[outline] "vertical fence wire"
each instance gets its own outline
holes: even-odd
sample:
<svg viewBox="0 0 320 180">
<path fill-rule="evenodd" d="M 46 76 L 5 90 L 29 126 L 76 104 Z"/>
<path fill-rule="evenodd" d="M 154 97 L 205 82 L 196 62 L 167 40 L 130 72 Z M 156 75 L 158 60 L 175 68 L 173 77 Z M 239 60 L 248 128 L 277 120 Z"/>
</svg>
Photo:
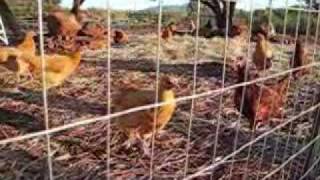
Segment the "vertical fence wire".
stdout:
<svg viewBox="0 0 320 180">
<path fill-rule="evenodd" d="M 287 29 L 288 13 L 289 12 L 288 7 L 288 0 L 286 0 L 285 3 L 285 12 L 283 28 L 282 37 L 281 46 L 279 55 L 279 59 L 281 60 L 284 52 L 284 43 Z M 277 153 L 279 146 L 281 137 L 279 135 L 276 139 L 276 142 L 272 159 L 271 164 L 275 164 L 275 162 L 277 158 Z M 262 164 L 263 159 L 262 158 L 259 165 L 259 168 Z M 264 154 L 263 152 L 261 156 L 263 158 Z M 280 132 L 280 130 L 279 130 L 277 134 L 281 133 Z M 284 117 L 284 114 L 281 115 Z M 287 94 L 284 95 L 287 96 Z"/>
<path fill-rule="evenodd" d="M 318 9 L 317 13 L 317 17 L 316 30 L 314 43 L 313 48 L 312 59 L 311 63 L 315 62 L 317 60 L 315 59 L 317 52 L 317 48 L 319 35 L 320 17 L 320 12 Z M 320 159 L 320 157 L 310 168 L 308 171 L 307 169 L 305 173 L 302 177 L 303 177 L 309 174 L 309 171 L 310 171 L 317 165 L 317 161 L 319 164 Z M 305 169 L 309 163 L 308 161 L 308 157 L 307 157 L 304 162 L 303 164 L 305 164 Z M 312 102 L 312 104 L 315 104 L 316 102 L 316 96 L 314 96 Z M 310 113 L 308 117 L 308 119 L 311 119 L 312 117 L 312 113 Z M 309 152 L 310 155 L 312 153 L 310 149 Z M 310 69 L 311 71 L 309 72 L 313 73 L 312 69 Z M 319 3 L 318 8 L 320 8 L 320 4 Z M 307 139 L 309 138 L 305 138 L 305 142 Z M 320 92 L 316 92 L 314 93 L 318 93 Z M 307 142 L 302 143 L 304 144 Z M 300 178 L 302 179 L 304 178 Z M 319 114 L 319 111 L 318 112 Z"/>
<path fill-rule="evenodd" d="M 282 169 L 289 163 L 296 158 L 301 154 L 307 150 L 309 148 L 317 141 L 320 139 L 320 135 L 319 135 L 312 140 L 305 146 L 302 148 L 296 153 L 287 159 L 286 161 L 282 162 L 282 164 L 277 168 L 272 171 L 262 178 L 262 180 L 265 180 L 270 178 L 276 173 Z"/>
<path fill-rule="evenodd" d="M 301 164 L 304 165 L 304 171 L 306 172 L 302 172 L 305 174 L 309 174 L 306 171 L 312 170 L 312 168 L 311 168 L 308 170 L 306 170 L 306 168 L 309 163 L 309 157 L 312 155 L 313 151 L 313 146 L 314 148 L 313 144 L 309 149 L 308 153 L 307 151 L 307 156 Z M 314 96 L 312 101 L 312 105 L 316 104 L 317 103 L 316 101 L 320 102 L 320 99 L 316 100 L 316 96 L 320 96 L 320 93 L 319 95 L 317 91 Z M 314 118 L 316 118 L 320 116 L 319 115 L 320 111 L 318 110 L 317 112 L 311 113 L 308 116 L 310 120 L 310 115 L 315 114 L 316 114 Z M 309 141 L 310 139 L 311 138 L 305 137 L 302 144 L 302 147 L 306 145 L 308 139 Z M 313 122 L 314 129 L 318 126 L 317 121 L 318 120 L 314 119 Z M 298 179 L 296 178 L 299 173 L 298 171 L 295 171 L 293 175 L 293 179 Z M 312 135 L 315 136 L 315 135 L 316 134 Z M 290 168 L 289 171 L 290 173 Z M 303 176 L 305 175 L 300 175 Z M 291 163 L 292 165 L 292 162 Z"/>
<path fill-rule="evenodd" d="M 308 47 L 309 37 L 310 33 L 311 19 L 312 14 L 311 10 L 313 1 L 311 0 L 309 5 L 307 13 L 308 13 L 307 26 L 305 37 L 305 39 L 304 48 Z M 297 139 L 295 144 L 293 152 L 296 152 L 294 151 L 298 150 L 299 142 Z M 306 108 L 307 110 L 307 101 L 304 101 L 302 108 L 301 108 L 303 112 Z M 291 175 L 291 169 L 293 165 L 293 163 L 292 161 L 289 165 L 288 171 Z M 295 177 L 298 173 L 298 171 L 295 171 L 293 174 L 294 180 L 295 178 Z M 298 81 L 298 87 L 302 87 L 300 86 L 304 83 L 300 81 L 299 83 Z M 304 138 L 302 145 L 306 144 L 305 143 L 306 138 Z M 299 95 L 297 95 L 297 103 L 299 99 Z M 312 99 L 317 95 L 315 93 Z M 297 110 L 295 111 L 298 111 L 298 107 Z M 289 179 L 289 175 L 288 178 L 286 179 Z"/>
<path fill-rule="evenodd" d="M 224 44 L 223 61 L 223 66 L 222 79 L 221 88 L 225 88 L 226 72 L 227 58 L 229 43 L 229 32 L 230 26 L 229 28 L 230 5 L 230 1 L 227 1 L 226 4 L 227 8 L 226 6 L 227 11 L 226 14 L 226 18 L 225 22 L 226 24 Z M 223 99 L 224 93 L 222 93 L 219 98 L 218 116 L 217 123 L 216 131 L 215 135 L 213 148 L 212 163 L 215 163 L 216 161 L 217 151 L 217 147 L 219 143 L 219 138 L 220 124 L 222 117 L 223 103 Z M 213 179 L 214 173 L 212 173 L 210 177 L 211 180 Z"/>
<path fill-rule="evenodd" d="M 297 17 L 296 29 L 295 30 L 295 40 L 293 52 L 294 52 L 292 58 L 294 60 L 289 63 L 289 68 L 291 68 L 293 64 L 293 63 L 296 59 L 295 60 L 296 48 L 297 42 L 299 35 L 299 31 L 301 19 L 302 10 L 302 4 L 300 0 L 299 5 L 299 9 Z M 291 122 L 289 126 L 289 129 L 286 142 L 285 144 L 284 153 L 282 157 L 281 163 L 282 162 L 283 162 L 287 155 L 288 147 L 290 142 L 293 126 L 293 122 Z M 289 78 L 287 94 L 288 94 L 290 87 L 292 83 L 291 82 L 293 74 L 291 71 L 290 76 L 290 78 Z M 284 172 L 285 174 L 285 169 L 283 168 L 281 172 L 281 180 L 285 178 Z M 293 110 L 297 108 L 298 102 L 296 101 L 293 106 Z M 284 121 L 284 118 L 283 119 Z"/>
<path fill-rule="evenodd" d="M 162 23 L 162 6 L 163 0 L 159 0 L 158 7 L 159 11 L 158 18 L 158 25 L 157 40 L 158 40 L 157 44 L 157 48 L 156 67 L 156 76 L 155 95 L 155 104 L 158 103 L 159 103 L 159 85 L 160 71 L 160 67 L 161 49 L 161 41 Z M 149 178 L 150 180 L 153 178 L 154 162 L 154 158 L 155 140 L 156 124 L 156 120 L 158 112 L 158 108 L 154 108 L 154 115 L 153 130 L 151 142 L 151 150 L 150 167 Z"/>
<path fill-rule="evenodd" d="M 110 0 L 106 0 L 107 14 L 107 32 L 108 30 L 107 39 L 107 115 L 110 115 L 111 113 L 111 11 Z M 107 121 L 107 157 L 106 161 L 107 169 L 107 179 L 110 179 L 110 173 L 111 147 L 111 123 L 109 118 Z"/>
<path fill-rule="evenodd" d="M 320 109 L 318 109 L 315 115 L 313 122 L 313 127 L 312 132 L 310 138 L 311 139 L 318 135 L 319 135 L 320 131 L 319 133 L 320 127 Z M 314 152 L 314 145 L 315 147 L 314 143 L 309 150 L 308 153 L 308 155 L 305 162 L 304 161 L 305 165 L 304 169 L 305 169 L 310 165 L 312 157 L 313 159 L 314 157 L 313 158 Z M 320 91 L 318 91 L 317 94 L 317 99 L 316 101 L 320 102 Z"/>
<path fill-rule="evenodd" d="M 243 90 L 241 96 L 241 100 L 239 112 L 240 112 L 237 120 L 236 133 L 235 138 L 233 144 L 233 152 L 236 151 L 237 148 L 240 128 L 240 124 L 244 105 L 245 94 L 247 90 L 247 86 L 243 86 Z M 251 50 L 251 41 L 253 17 L 254 12 L 253 7 L 253 1 L 251 0 L 250 3 L 250 21 L 249 28 L 248 43 L 247 58 L 252 57 L 250 56 Z M 245 73 L 244 82 L 247 82 L 248 80 L 249 67 L 249 63 L 248 60 L 246 60 L 245 65 Z M 234 166 L 235 156 L 232 156 L 232 157 L 229 174 L 229 179 L 231 180 L 232 178 L 233 170 Z"/>
<path fill-rule="evenodd" d="M 309 149 L 308 154 L 308 155 L 304 163 L 304 173 L 301 178 L 302 179 L 306 177 L 315 167 L 319 165 L 320 159 L 320 155 L 311 165 L 311 159 L 313 158 L 314 150 L 314 145 Z M 311 135 L 311 138 L 317 135 L 319 135 L 320 117 L 320 109 L 318 109 L 314 118 L 314 126 L 313 131 Z M 320 92 L 316 92 L 318 93 L 317 101 L 320 101 Z"/>
<path fill-rule="evenodd" d="M 305 173 L 304 171 L 304 175 L 303 173 L 300 178 L 299 179 L 299 180 L 303 180 L 303 179 L 307 178 L 307 176 L 312 172 L 310 171 L 314 170 L 314 168 L 320 164 L 320 155 L 319 158 L 317 158 L 314 162 L 306 171 Z"/>
<path fill-rule="evenodd" d="M 43 18 L 43 2 L 42 0 L 38 0 L 38 18 L 39 30 L 40 38 L 39 42 L 40 46 L 40 52 L 42 71 L 42 95 L 43 99 L 44 115 L 45 126 L 46 130 L 50 129 L 49 124 L 48 102 L 47 90 L 46 73 L 45 69 L 46 65 L 46 62 L 44 58 L 44 47 Z M 49 134 L 46 134 L 47 148 L 47 160 L 49 175 L 49 180 L 53 180 L 53 174 L 52 159 L 51 154 L 52 156 L 51 147 L 51 139 Z"/>
<path fill-rule="evenodd" d="M 44 46 L 43 23 L 43 17 L 42 0 L 38 0 L 38 18 L 40 38 L 40 54 L 41 52 L 43 90 L 42 94 L 44 103 L 44 115 L 46 130 L 50 130 L 49 123 L 48 101 L 47 94 L 46 74 L 45 70 L 46 64 L 44 57 Z M 111 9 L 109 0 L 107 0 L 108 26 L 108 57 L 107 61 L 108 65 L 107 84 L 108 85 L 107 92 L 108 102 L 107 115 L 111 115 L 111 49 L 110 45 L 111 31 Z M 162 6 L 162 0 L 159 0 L 158 36 L 158 41 L 156 65 L 156 83 L 155 104 L 157 104 L 159 100 L 158 94 L 159 90 L 160 65 L 161 49 Z M 193 89 L 192 96 L 196 96 L 197 60 L 198 62 L 199 36 L 200 12 L 201 11 L 200 4 L 200 0 L 198 0 L 197 21 L 196 44 L 194 64 Z M 280 166 L 263 178 L 266 179 L 289 164 L 291 168 L 291 161 L 308 148 L 313 145 L 315 141 L 319 139 L 319 135 L 311 141 L 294 155 L 290 157 L 284 162 L 285 154 L 283 157 L 281 166 Z M 222 78 L 222 85 L 221 89 L 225 89 L 225 78 L 226 60 L 228 44 L 229 21 L 230 7 L 230 1 L 227 1 L 226 31 L 224 55 L 224 64 Z M 186 157 L 184 175 L 185 178 L 188 172 L 190 142 L 194 108 L 195 98 L 191 98 L 191 107 L 188 134 L 188 141 L 186 151 Z M 47 160 L 50 180 L 53 179 L 51 144 L 50 133 L 45 133 L 47 142 L 47 149 L 48 155 Z M 107 170 L 108 178 L 109 180 L 110 168 L 110 146 L 111 130 L 110 119 L 109 117 L 107 126 L 108 130 L 107 137 Z M 153 175 L 155 139 L 155 120 L 154 123 L 152 138 L 152 149 L 150 163 L 150 179 L 152 179 Z M 218 125 L 215 140 L 213 158 L 213 165 L 215 160 L 219 135 Z M 223 92 L 220 97 L 218 122 L 221 118 L 221 113 L 223 106 Z M 237 131 L 233 146 L 234 153 L 237 149 L 239 132 L 239 128 L 237 125 Z M 301 15 L 301 11 L 299 11 L 297 24 L 295 41 L 297 41 L 299 31 L 299 27 Z M 229 156 L 232 158 L 230 172 L 229 174 L 231 179 L 233 171 L 235 154 L 234 156 Z M 320 16 L 320 12 L 318 16 L 316 35 L 315 46 L 316 47 L 318 35 L 318 28 Z M 251 13 L 250 22 L 250 30 L 252 25 L 253 12 L 252 7 L 252 0 L 250 2 Z M 248 40 L 248 55 L 250 51 L 250 43 L 251 30 Z M 243 109 L 244 93 L 243 91 L 240 109 Z M 290 138 L 290 133 L 289 135 L 286 142 L 286 151 Z M 154 119 L 156 119 L 157 113 L 157 108 L 155 108 Z M 308 24 L 306 35 L 308 38 L 309 30 L 309 26 Z M 248 70 L 246 65 L 245 80 L 247 77 Z M 248 152 L 247 167 L 251 151 Z M 315 61 L 315 55 L 316 51 L 314 48 L 313 61 Z M 290 123 L 290 132 L 292 129 L 292 120 Z M 286 6 L 286 17 L 288 12 L 288 6 Z M 249 148 L 251 149 L 253 144 L 249 144 Z M 286 32 L 286 27 L 284 28 L 284 36 Z M 269 11 L 273 11 L 271 7 Z M 292 76 L 292 72 L 290 72 L 290 76 Z M 282 47 L 284 43 L 282 40 Z M 295 103 L 294 108 L 295 110 L 296 105 Z M 286 19 L 285 21 L 285 26 L 286 26 Z M 290 87 L 290 81 L 288 86 Z M 239 116 L 238 123 L 240 120 Z M 266 141 L 267 136 L 265 136 Z M 245 92 L 245 85 L 244 90 Z"/>
<path fill-rule="evenodd" d="M 253 145 L 250 145 L 248 149 L 248 154 L 246 158 L 245 168 L 245 173 L 242 179 L 245 180 L 247 179 L 248 173 L 248 169 L 249 161 Z M 268 16 L 268 32 L 270 27 L 272 23 L 272 0 L 269 0 L 269 4 L 268 5 L 269 9 Z M 258 104 L 257 109 L 259 109 L 260 104 L 262 96 L 262 87 L 259 91 L 258 100 Z M 267 62 L 266 64 L 267 58 L 266 56 L 263 60 L 264 61 L 263 74 L 267 73 L 266 72 L 266 68 Z M 254 139 L 255 135 L 255 131 L 253 132 L 251 132 L 251 136 L 250 141 L 252 141 Z M 256 125 L 256 120 L 257 112 L 255 113 L 254 124 L 254 129 Z M 266 138 L 264 138 L 264 142 L 263 149 L 263 151 L 266 145 Z M 268 40 L 268 37 L 265 38 Z"/>
<path fill-rule="evenodd" d="M 229 162 L 228 160 L 232 158 L 233 156 L 237 155 L 245 149 L 249 147 L 251 145 L 261 140 L 265 137 L 286 126 L 290 123 L 297 120 L 299 118 L 315 110 L 320 107 L 320 103 L 318 103 L 318 104 L 312 107 L 311 107 L 306 111 L 300 113 L 300 114 L 293 117 L 282 123 L 276 127 L 269 131 L 265 132 L 262 134 L 256 137 L 254 140 L 247 143 L 242 146 L 235 151 L 234 151 L 226 156 L 218 162 L 205 167 L 192 174 L 187 176 L 184 180 L 190 180 L 195 178 L 201 176 L 206 173 L 210 170 L 214 170 L 218 167 Z"/>
<path fill-rule="evenodd" d="M 197 68 L 199 57 L 199 36 L 200 20 L 201 4 L 200 0 L 197 0 L 197 12 L 196 29 L 195 52 L 194 59 L 193 74 L 193 78 L 192 95 L 194 95 L 196 94 L 197 78 Z M 190 146 L 191 136 L 192 126 L 194 114 L 195 100 L 197 99 L 192 99 L 191 102 L 190 116 L 189 120 L 188 129 L 187 143 L 186 148 L 185 162 L 184 173 L 184 178 L 187 175 L 189 166 L 189 156 Z"/>
</svg>

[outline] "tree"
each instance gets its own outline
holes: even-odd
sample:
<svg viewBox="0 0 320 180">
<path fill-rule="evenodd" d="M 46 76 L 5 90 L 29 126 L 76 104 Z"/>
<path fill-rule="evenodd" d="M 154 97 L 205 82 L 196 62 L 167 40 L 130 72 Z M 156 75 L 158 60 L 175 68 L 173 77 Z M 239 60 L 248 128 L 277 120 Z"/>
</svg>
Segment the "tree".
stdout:
<svg viewBox="0 0 320 180">
<path fill-rule="evenodd" d="M 320 5 L 320 1 L 318 0 L 305 0 L 305 1 L 308 5 L 312 5 L 312 7 L 316 8 L 314 9 L 319 9 Z"/>
<path fill-rule="evenodd" d="M 230 34 L 230 30 L 233 24 L 233 16 L 235 11 L 236 3 L 237 0 L 200 0 L 200 1 L 211 13 L 215 15 L 215 20 L 216 26 L 221 32 L 226 33 L 227 22 L 227 18 L 229 18 L 229 30 L 228 34 Z M 191 6 L 194 6 L 194 3 L 198 1 L 196 0 L 191 0 Z M 228 8 L 229 10 L 229 17 L 228 14 Z"/>
<path fill-rule="evenodd" d="M 71 8 L 71 12 L 77 16 L 79 15 L 80 7 L 84 2 L 86 0 L 74 0 L 72 10 Z"/>
<path fill-rule="evenodd" d="M 21 29 L 18 23 L 17 22 L 16 18 L 5 0 L 0 0 L 0 14 L 4 22 L 5 26 L 11 30 L 14 35 L 14 36 L 18 36 L 21 32 Z"/>
</svg>

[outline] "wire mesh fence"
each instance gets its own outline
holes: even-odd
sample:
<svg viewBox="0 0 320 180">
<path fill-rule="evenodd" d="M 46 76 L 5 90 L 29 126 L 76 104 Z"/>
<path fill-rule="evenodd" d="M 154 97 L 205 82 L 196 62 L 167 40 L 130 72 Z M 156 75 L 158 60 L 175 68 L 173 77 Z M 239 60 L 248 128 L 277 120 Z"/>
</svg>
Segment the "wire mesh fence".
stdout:
<svg viewBox="0 0 320 180">
<path fill-rule="evenodd" d="M 94 21 L 105 30 L 102 41 L 94 36 L 101 31 L 94 32 L 83 46 L 91 46 L 91 42 L 104 42 L 100 50 L 81 50 L 81 61 L 77 70 L 59 86 L 52 88 L 48 77 L 52 76 L 50 54 L 56 62 L 61 60 L 62 51 L 52 55 L 51 50 L 59 50 L 57 46 L 50 47 L 50 32 L 48 16 L 54 13 L 58 14 L 67 10 L 50 9 L 54 1 L 10 1 L 9 6 L 12 10 L 17 23 L 23 32 L 32 30 L 38 33 L 36 38 L 37 54 L 30 59 L 39 59 L 39 85 L 18 85 L 24 93 L 1 92 L 0 109 L 0 179 L 193 179 L 314 179 L 319 178 L 320 151 L 319 153 L 320 101 L 319 80 L 320 76 L 319 45 L 318 41 L 320 16 L 316 1 L 263 1 L 245 0 L 233 1 L 217 1 L 225 18 L 219 21 L 224 25 L 222 31 L 214 30 L 208 25 L 218 24 L 219 15 L 210 16 L 210 1 L 194 0 L 181 11 L 172 13 L 168 9 L 170 2 L 161 0 L 151 3 L 156 6 L 143 11 L 137 8 L 138 0 L 133 2 L 128 12 L 114 9 L 115 2 L 110 0 L 103 1 L 100 8 L 83 10 L 85 18 L 76 19 L 90 25 L 90 21 Z M 167 40 L 163 35 L 165 30 L 170 29 L 170 21 L 194 22 L 195 29 L 179 31 Z M 177 104 L 173 115 L 164 132 L 159 132 L 159 125 L 157 120 L 173 102 Z M 164 93 L 162 79 L 167 76 L 176 80 L 173 98 L 168 101 L 163 100 L 169 95 Z M 121 45 L 110 41 L 116 36 L 112 33 L 120 28 L 128 33 L 129 41 Z M 258 45 L 263 32 L 257 32 L 256 28 L 262 23 L 273 27 L 264 38 L 270 45 Z M 263 66 L 259 73 L 252 69 L 254 57 L 260 47 Z M 138 121 L 135 129 L 126 134 L 121 127 L 121 119 L 128 119 L 132 122 Z M 7 29 L 10 47 L 15 47 L 13 41 L 20 38 L 13 34 L 19 34 L 11 24 Z M 308 54 L 302 58 L 309 59 L 309 63 L 294 66 L 295 58 L 299 58 L 302 53 Z M 271 68 L 266 62 L 269 49 L 273 52 Z M 127 147 L 127 143 L 134 135 L 139 142 Z M 138 135 L 142 131 L 153 131 L 148 138 Z M 63 43 L 75 38 L 62 37 L 57 39 Z M 85 38 L 78 33 L 75 42 L 81 42 Z M 129 107 L 117 111 L 120 102 Z M 303 52 L 298 51 L 302 40 L 304 45 Z M 232 35 L 238 28 L 242 31 L 239 35 Z M 2 66 L 6 67 L 6 63 L 2 64 L 4 57 L 0 57 Z M 254 114 L 252 118 L 245 115 L 251 112 Z M 240 66 L 244 67 L 243 72 L 239 73 Z M 10 76 L 3 75 L 7 82 Z M 134 91 L 134 98 L 128 95 Z M 258 128 L 262 122 L 265 128 Z M 8 18 L 7 13 L 0 15 Z M 173 19 L 182 14 L 180 19 Z M 67 65 L 63 64 L 58 71 Z M 238 20 L 240 24 L 232 24 Z M 5 19 L 4 24 L 10 24 Z M 299 72 L 310 71 L 305 74 Z M 263 5 L 263 9 L 257 8 Z"/>
</svg>

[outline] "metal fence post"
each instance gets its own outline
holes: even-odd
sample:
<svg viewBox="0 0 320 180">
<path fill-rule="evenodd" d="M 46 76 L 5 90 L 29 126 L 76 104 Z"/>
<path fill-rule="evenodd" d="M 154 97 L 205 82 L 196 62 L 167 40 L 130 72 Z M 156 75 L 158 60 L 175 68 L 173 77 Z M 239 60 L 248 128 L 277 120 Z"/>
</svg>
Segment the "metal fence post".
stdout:
<svg viewBox="0 0 320 180">
<path fill-rule="evenodd" d="M 304 166 L 304 170 L 303 173 L 306 173 L 313 163 L 314 160 L 318 157 L 320 157 L 320 141 L 315 142 L 310 148 L 308 152 L 306 161 Z M 315 115 L 313 123 L 312 133 L 310 137 L 310 141 L 311 140 L 315 138 L 319 135 L 320 131 L 320 108 L 319 108 L 315 111 Z M 317 101 L 314 103 L 316 104 L 320 102 L 320 89 L 317 96 Z M 319 166 L 316 166 L 314 170 L 319 169 Z M 309 177 L 316 174 L 310 173 L 312 174 L 307 177 Z M 318 171 L 314 171 L 312 172 L 316 172 Z"/>
</svg>

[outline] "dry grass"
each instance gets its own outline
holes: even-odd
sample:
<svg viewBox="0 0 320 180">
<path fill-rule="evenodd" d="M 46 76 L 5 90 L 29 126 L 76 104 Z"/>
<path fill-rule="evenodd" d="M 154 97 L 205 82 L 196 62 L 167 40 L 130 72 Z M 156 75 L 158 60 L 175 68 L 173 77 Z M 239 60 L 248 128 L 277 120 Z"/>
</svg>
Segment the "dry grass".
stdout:
<svg viewBox="0 0 320 180">
<path fill-rule="evenodd" d="M 147 179 L 149 174 L 150 157 L 143 155 L 142 150 L 137 146 L 127 150 L 122 144 L 126 139 L 112 123 L 117 119 L 111 119 L 111 142 L 106 141 L 108 131 L 106 122 L 101 122 L 82 127 L 78 127 L 52 135 L 53 166 L 55 179 L 105 179 L 107 175 L 106 166 L 106 150 L 108 142 L 111 147 L 110 176 L 115 179 Z M 106 50 L 92 52 L 86 52 L 79 69 L 60 88 L 49 90 L 49 118 L 51 127 L 60 126 L 88 118 L 101 116 L 106 114 L 107 100 L 107 81 L 106 76 L 108 72 Z M 213 147 L 217 146 L 217 157 L 224 157 L 233 151 L 233 143 L 236 132 L 236 123 L 239 117 L 233 105 L 233 91 L 229 91 L 223 94 L 223 105 L 219 116 L 219 96 L 211 96 L 195 100 L 195 115 L 191 134 L 189 174 L 207 166 L 212 163 Z M 312 118 L 302 117 L 292 124 L 269 136 L 264 147 L 264 142 L 260 141 L 254 144 L 250 157 L 249 169 L 244 169 L 248 148 L 236 156 L 234 173 L 231 179 L 240 179 L 248 170 L 250 178 L 257 176 L 261 177 L 280 165 L 283 157 L 293 154 L 303 146 L 303 142 L 310 132 Z M 112 95 L 120 88 L 120 79 L 133 83 L 145 88 L 154 88 L 155 63 L 157 48 L 157 37 L 153 34 L 148 34 L 144 36 L 132 36 L 131 41 L 128 45 L 111 49 L 111 58 Z M 177 111 L 162 136 L 156 138 L 154 159 L 155 165 L 154 175 L 155 179 L 181 179 L 183 175 L 187 142 L 187 132 L 190 115 L 190 100 L 179 104 Z M 43 108 L 42 94 L 32 86 L 25 86 L 25 95 L 1 93 L 0 102 L 0 139 L 12 137 L 38 131 L 44 129 Z M 12 143 L 0 147 L 0 179 L 48 179 L 46 160 L 47 155 L 45 137 L 41 137 L 20 142 Z M 161 47 L 161 74 L 178 78 L 180 88 L 176 90 L 178 97 L 190 95 L 192 91 L 194 50 L 195 38 L 190 36 L 176 37 L 168 42 L 164 42 Z M 198 67 L 197 88 L 198 93 L 221 88 L 223 53 L 224 42 L 222 38 L 205 39 L 199 38 L 199 63 Z M 293 83 L 289 93 L 285 120 L 312 106 L 312 98 L 320 85 L 318 79 L 319 75 L 313 74 L 301 80 Z M 232 63 L 232 58 L 239 55 L 246 55 L 247 48 L 245 43 L 239 44 L 240 39 L 232 39 L 229 46 L 228 63 Z M 248 128 L 247 119 L 241 118 L 238 147 L 250 141 L 251 132 Z M 286 68 L 286 62 L 289 56 L 286 50 L 282 55 L 283 59 L 276 59 L 273 68 L 268 73 L 279 72 Z M 215 179 L 227 179 L 230 167 L 230 162 L 219 167 L 214 174 Z M 299 175 L 305 153 L 294 161 L 294 165 L 291 170 Z M 232 69 L 227 68 L 226 79 L 226 86 L 234 84 L 236 79 Z M 214 144 L 218 120 L 220 124 L 218 144 Z M 277 141 L 279 143 L 274 164 L 271 163 Z M 262 151 L 264 151 L 262 169 L 258 169 Z M 291 132 L 290 143 L 285 147 L 288 132 Z M 275 51 L 279 54 L 280 46 L 275 44 Z M 295 173 L 288 172 L 285 176 L 291 176 Z M 208 175 L 198 179 L 208 179 Z M 279 177 L 279 172 L 274 178 Z M 253 136 L 258 136 L 260 132 Z"/>
</svg>

